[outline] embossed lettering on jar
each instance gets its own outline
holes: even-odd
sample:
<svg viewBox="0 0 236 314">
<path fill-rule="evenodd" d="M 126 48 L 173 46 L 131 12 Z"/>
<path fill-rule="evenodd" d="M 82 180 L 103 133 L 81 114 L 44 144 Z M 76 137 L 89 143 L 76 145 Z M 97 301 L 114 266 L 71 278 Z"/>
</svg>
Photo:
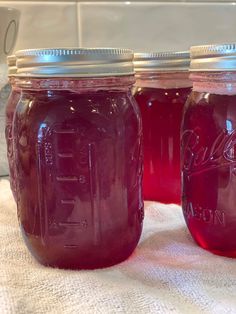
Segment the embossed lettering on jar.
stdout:
<svg viewBox="0 0 236 314">
<path fill-rule="evenodd" d="M 17 159 L 19 173 L 18 188 L 20 195 L 18 202 L 18 214 L 25 241 L 32 254 L 43 264 L 62 268 L 94 268 L 110 266 L 124 260 L 132 253 L 138 242 L 142 230 L 143 206 L 141 187 L 142 173 L 141 121 L 139 111 L 131 93 L 131 87 L 134 81 L 132 59 L 132 52 L 128 50 L 104 49 L 74 49 L 68 50 L 48 49 L 46 50 L 30 50 L 17 52 L 17 61 L 21 78 L 22 97 L 17 107 L 14 132 L 16 136 Z M 22 77 L 28 69 L 28 63 L 36 65 L 29 71 L 27 81 Z"/>
<path fill-rule="evenodd" d="M 134 95 L 141 112 L 143 125 L 144 143 L 144 174 L 143 187 L 145 199 L 158 201 L 166 203 L 176 203 L 180 204 L 181 200 L 180 154 L 180 128 L 184 105 L 191 90 L 191 84 L 188 71 L 190 61 L 189 52 L 166 52 L 164 53 L 141 53 L 135 54 L 135 68 L 137 81 L 135 86 Z"/>
<path fill-rule="evenodd" d="M 14 55 L 7 57 L 8 65 L 8 69 L 9 83 L 11 86 L 11 92 L 8 99 L 6 106 L 6 110 L 5 114 L 6 118 L 5 123 L 5 135 L 7 146 L 7 155 L 8 159 L 9 171 L 10 183 L 12 192 L 15 199 L 15 201 L 17 197 L 16 192 L 16 182 L 17 178 L 16 173 L 16 166 L 14 158 L 13 143 L 13 133 L 12 135 L 13 127 L 13 120 L 16 107 L 18 102 L 20 98 L 20 89 L 15 83 L 16 77 L 15 79 L 16 71 L 16 59 L 15 55 Z"/>
<path fill-rule="evenodd" d="M 191 77 L 193 81 L 193 91 L 185 107 L 181 136 L 182 140 L 182 158 L 183 192 L 182 198 L 184 215 L 189 229 L 196 242 L 202 247 L 216 254 L 234 257 L 236 256 L 236 240 L 234 235 L 236 230 L 236 211 L 235 207 L 236 201 L 236 129 L 236 73 L 232 63 L 236 61 L 236 46 L 232 45 L 219 45 L 191 47 Z"/>
</svg>

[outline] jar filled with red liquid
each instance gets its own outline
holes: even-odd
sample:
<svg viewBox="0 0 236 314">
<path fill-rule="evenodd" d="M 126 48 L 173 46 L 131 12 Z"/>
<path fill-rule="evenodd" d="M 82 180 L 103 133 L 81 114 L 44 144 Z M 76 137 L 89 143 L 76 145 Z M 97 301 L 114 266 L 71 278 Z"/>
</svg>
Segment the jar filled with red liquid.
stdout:
<svg viewBox="0 0 236 314">
<path fill-rule="evenodd" d="M 135 86 L 134 95 L 142 114 L 144 145 L 144 176 L 143 183 L 144 199 L 157 201 L 165 203 L 175 203 L 180 204 L 181 200 L 180 156 L 180 128 L 184 104 L 191 90 L 191 84 L 188 71 L 190 59 L 188 52 L 166 52 L 164 53 L 139 53 L 135 54 L 134 62 L 137 81 Z"/>
<path fill-rule="evenodd" d="M 5 126 L 5 135 L 7 146 L 7 153 L 9 169 L 10 184 L 13 195 L 16 200 L 16 176 L 14 156 L 13 147 L 13 137 L 12 133 L 13 119 L 16 107 L 20 97 L 20 89 L 15 83 L 16 77 L 15 79 L 17 69 L 16 66 L 16 57 L 17 56 L 13 55 L 8 57 L 7 56 L 8 67 L 8 71 L 9 83 L 11 86 L 11 92 L 8 99 L 6 106 L 5 117 L 6 115 Z"/>
<path fill-rule="evenodd" d="M 232 257 L 236 257 L 236 240 L 235 236 L 236 228 L 236 114 L 236 44 L 226 44 L 218 45 L 197 46 L 191 48 L 191 78 L 193 82 L 193 90 L 185 106 L 183 123 L 181 133 L 182 149 L 182 165 L 183 187 L 182 201 L 183 211 L 187 225 L 195 241 L 203 248 L 216 254 Z"/>
<path fill-rule="evenodd" d="M 26 50 L 17 52 L 17 60 L 19 84 L 22 89 L 22 95 L 16 111 L 14 127 L 16 158 L 18 173 L 17 187 L 19 196 L 17 204 L 19 221 L 26 244 L 37 260 L 43 264 L 55 267 L 77 269 L 90 269 L 110 266 L 125 260 L 134 250 L 139 240 L 142 228 L 143 213 L 142 186 L 142 130 L 139 109 L 131 93 L 131 88 L 134 82 L 133 59 L 132 51 L 124 49 L 110 49 L 46 49 Z"/>
</svg>

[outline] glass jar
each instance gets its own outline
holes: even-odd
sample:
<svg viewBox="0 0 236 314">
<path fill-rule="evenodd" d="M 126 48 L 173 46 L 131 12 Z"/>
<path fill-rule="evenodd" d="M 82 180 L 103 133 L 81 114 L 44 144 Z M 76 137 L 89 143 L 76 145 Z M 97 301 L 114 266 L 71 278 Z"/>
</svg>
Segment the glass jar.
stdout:
<svg viewBox="0 0 236 314">
<path fill-rule="evenodd" d="M 7 57 L 8 65 L 8 71 L 9 83 L 11 86 L 11 92 L 8 99 L 6 106 L 5 117 L 6 117 L 5 124 L 5 135 L 7 146 L 7 153 L 9 169 L 10 184 L 13 195 L 16 201 L 16 177 L 14 156 L 13 147 L 13 138 L 12 133 L 13 119 L 16 107 L 20 97 L 20 89 L 15 83 L 16 77 L 15 79 L 16 71 L 16 59 L 15 55 L 14 55 Z"/>
<path fill-rule="evenodd" d="M 134 76 L 131 51 L 122 49 L 41 49 L 21 51 L 17 53 L 19 84 L 22 89 L 22 96 L 16 110 L 14 129 L 16 153 L 16 160 L 18 167 L 18 214 L 22 232 L 27 246 L 37 260 L 43 264 L 61 268 L 90 269 L 109 266 L 123 261 L 132 253 L 138 242 L 141 234 L 143 217 L 142 182 L 142 133 L 140 113 L 131 93 Z"/>
<path fill-rule="evenodd" d="M 134 96 L 138 104 L 141 111 L 143 124 L 144 148 L 144 178 L 143 183 L 144 199 L 157 201 L 165 203 L 175 203 L 180 204 L 181 200 L 180 156 L 180 127 L 183 109 L 184 104 L 191 90 L 191 84 L 188 71 L 190 57 L 188 52 L 177 52 L 175 53 L 167 52 L 165 53 L 141 53 L 135 54 L 134 61 L 137 81 L 135 85 Z"/>
<path fill-rule="evenodd" d="M 199 46 L 191 48 L 191 78 L 193 82 L 193 90 L 185 106 L 183 123 L 181 132 L 182 152 L 182 166 L 183 186 L 182 203 L 184 216 L 188 227 L 195 241 L 203 248 L 214 253 L 225 256 L 236 257 L 236 241 L 235 237 L 236 225 L 236 143 L 236 74 L 235 70 L 236 52 L 236 44 L 230 45 L 219 45 Z"/>
</svg>

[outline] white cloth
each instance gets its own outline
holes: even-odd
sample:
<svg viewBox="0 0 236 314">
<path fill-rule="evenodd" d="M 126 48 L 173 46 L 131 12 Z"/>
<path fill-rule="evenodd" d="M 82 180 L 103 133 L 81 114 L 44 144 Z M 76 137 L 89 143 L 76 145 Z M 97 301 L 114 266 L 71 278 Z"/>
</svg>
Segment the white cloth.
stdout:
<svg viewBox="0 0 236 314">
<path fill-rule="evenodd" d="M 236 260 L 217 256 L 200 249 L 193 241 L 186 228 L 180 207 L 173 205 L 167 205 L 151 202 L 146 202 L 146 210 L 142 237 L 136 250 L 128 260 L 111 268 L 93 271 L 69 271 L 50 268 L 42 266 L 35 261 L 26 248 L 21 237 L 17 221 L 16 209 L 7 180 L 0 180 L 0 313 L 35 314 L 99 313 L 103 314 L 116 313 L 132 313 L 136 314 L 149 313 L 185 313 L 189 314 L 200 313 L 236 313 Z"/>
</svg>

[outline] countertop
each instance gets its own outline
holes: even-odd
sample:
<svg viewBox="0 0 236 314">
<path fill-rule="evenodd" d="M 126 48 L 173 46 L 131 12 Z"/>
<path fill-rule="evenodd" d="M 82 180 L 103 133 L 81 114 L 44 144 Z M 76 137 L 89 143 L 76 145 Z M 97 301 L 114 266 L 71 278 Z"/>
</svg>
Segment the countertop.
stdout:
<svg viewBox="0 0 236 314">
<path fill-rule="evenodd" d="M 2 179 L 0 183 L 0 308 L 0 314 L 53 313 L 101 313 L 105 314 L 112 313 L 192 313 L 236 313 L 236 260 L 217 256 L 201 249 L 193 241 L 185 225 L 180 206 L 174 205 L 168 205 L 152 202 L 145 202 L 145 215 L 143 233 L 138 246 L 129 259 L 122 263 L 110 268 L 92 271 L 80 271 L 62 270 L 45 267 L 37 263 L 27 250 L 21 236 L 17 220 L 16 207 L 10 191 L 8 180 Z"/>
</svg>

